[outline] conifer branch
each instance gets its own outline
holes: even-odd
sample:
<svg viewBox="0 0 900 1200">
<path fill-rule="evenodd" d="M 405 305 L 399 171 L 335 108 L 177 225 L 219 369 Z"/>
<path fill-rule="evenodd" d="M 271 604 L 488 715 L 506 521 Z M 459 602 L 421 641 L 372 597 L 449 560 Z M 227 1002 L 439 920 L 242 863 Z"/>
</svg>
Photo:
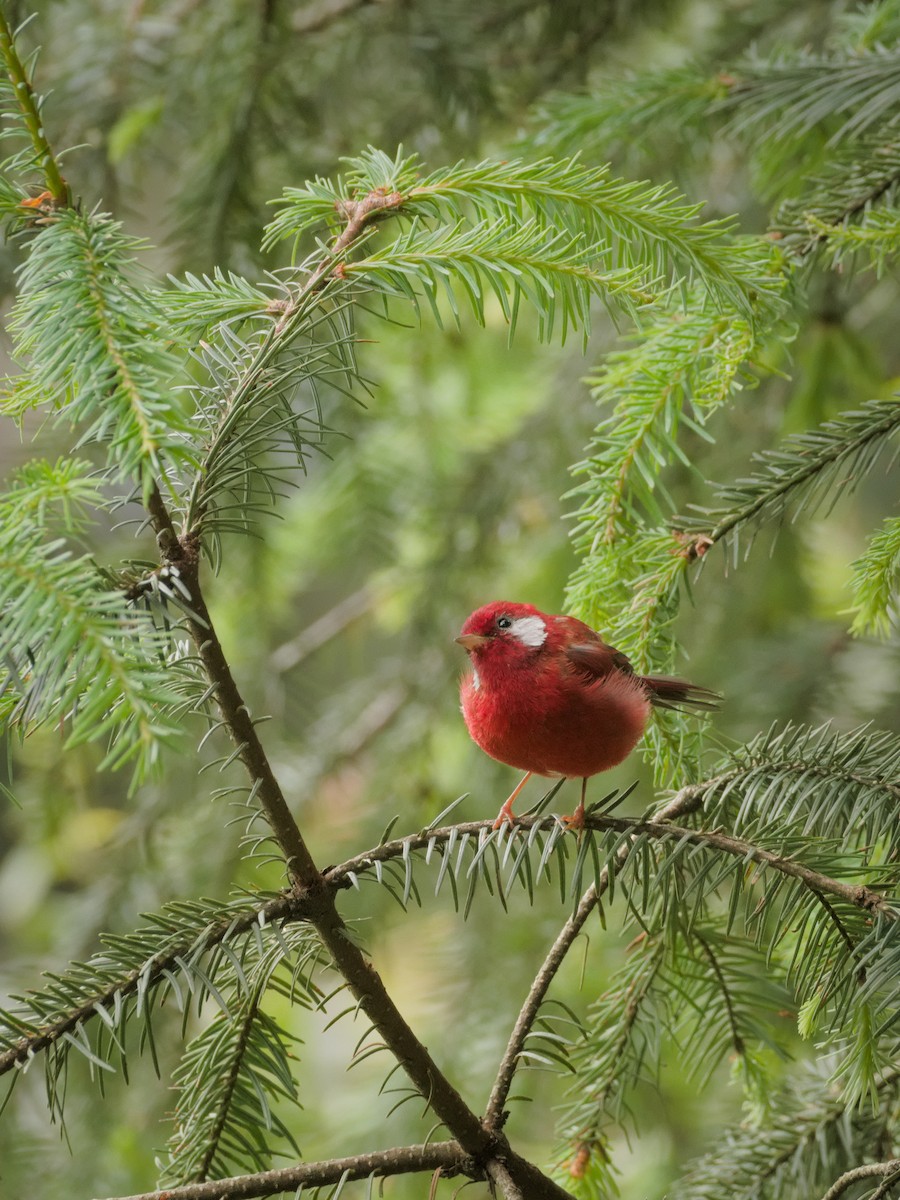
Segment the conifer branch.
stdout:
<svg viewBox="0 0 900 1200">
<path fill-rule="evenodd" d="M 863 911 L 882 914 L 890 920 L 896 919 L 900 913 L 891 902 L 879 892 L 865 885 L 846 883 L 800 863 L 795 858 L 775 852 L 748 840 L 712 830 L 675 825 L 670 822 L 669 811 L 672 806 L 666 806 L 655 820 L 587 814 L 585 826 L 598 832 L 611 831 L 634 837 L 645 835 L 655 840 L 686 842 L 759 864 L 801 881 L 813 891 L 819 890 Z M 384 843 L 327 871 L 324 877 L 327 884 L 338 887 L 351 886 L 353 877 L 381 863 L 407 856 L 412 852 L 467 835 L 474 838 L 493 831 L 493 822 L 488 820 L 448 826 Z M 535 827 L 551 830 L 558 827 L 556 817 L 522 815 L 516 819 L 516 829 L 526 834 Z M 698 783 L 683 789 L 676 798 L 690 799 L 692 807 L 680 810 L 688 813 L 698 808 L 706 787 Z M 590 906 L 591 910 L 599 897 L 594 897 Z"/>
<path fill-rule="evenodd" d="M 720 490 L 719 497 L 728 501 L 728 508 L 703 509 L 704 517 L 691 519 L 690 527 L 702 523 L 707 527 L 702 534 L 678 533 L 688 558 L 702 557 L 712 545 L 726 538 L 742 526 L 780 514 L 792 500 L 816 502 L 815 490 L 839 468 L 846 465 L 845 474 L 831 496 L 832 505 L 842 492 L 851 490 L 874 464 L 886 442 L 900 430 L 900 401 L 870 401 L 857 411 L 849 412 L 807 433 L 795 435 L 785 440 L 780 449 L 761 453 L 756 458 L 760 468 L 748 478 Z"/>
<path fill-rule="evenodd" d="M 486 1129 L 439 1068 L 401 1014 L 380 977 L 351 937 L 335 906 L 334 893 L 326 886 L 332 881 L 320 875 L 274 775 L 254 723 L 234 681 L 200 588 L 198 575 L 199 557 L 195 540 L 187 538 L 180 542 L 181 558 L 178 565 L 191 594 L 191 607 L 201 623 L 188 617 L 188 627 L 211 683 L 227 730 L 253 784 L 253 793 L 265 812 L 286 861 L 297 892 L 305 901 L 306 913 L 332 957 L 333 964 L 418 1091 L 466 1152 L 488 1171 L 491 1162 L 501 1157 L 516 1183 L 531 1200 L 564 1200 L 568 1195 L 527 1160 L 514 1152 L 500 1135 Z M 359 211 L 362 224 L 366 220 L 365 207 Z"/>
<path fill-rule="evenodd" d="M 177 543 L 176 556 L 170 558 L 179 568 L 190 595 L 191 608 L 197 619 L 187 617 L 187 625 L 210 683 L 226 729 L 251 782 L 254 799 L 259 802 L 282 853 L 292 882 L 302 890 L 318 891 L 321 885 L 320 875 L 274 774 L 250 713 L 237 687 L 214 626 L 199 583 L 199 557 L 196 539 L 185 538 Z M 157 519 L 165 522 L 163 504 Z"/>
<path fill-rule="evenodd" d="M 24 997 L 25 1007 L 15 1012 L 0 1012 L 0 1075 L 27 1063 L 41 1052 L 64 1041 L 66 1037 L 98 1016 L 100 1011 L 117 1011 L 123 1002 L 139 993 L 146 996 L 173 973 L 180 971 L 179 962 L 215 948 L 225 940 L 239 937 L 253 928 L 303 916 L 302 902 L 290 894 L 283 894 L 261 905 L 229 907 L 212 922 L 201 911 L 197 921 L 186 921 L 180 910 L 177 915 L 185 924 L 183 935 L 169 938 L 158 953 L 139 960 L 129 971 L 114 971 L 104 986 L 89 988 L 89 972 L 110 972 L 110 956 L 103 951 L 83 966 L 82 1000 L 51 1019 L 49 1011 L 38 1011 L 34 1004 L 43 994 L 33 993 Z M 128 955 L 125 940 L 118 938 L 111 947 L 120 956 Z M 23 1030 L 23 1036 L 12 1041 L 9 1034 L 15 1029 Z M 174 918 L 164 910 L 161 926 Z M 53 982 L 57 985 L 70 982 L 56 975 Z M 74 989 L 80 981 L 72 979 L 71 985 Z"/>
<path fill-rule="evenodd" d="M 35 152 L 35 158 L 42 171 L 54 208 L 68 207 L 70 200 L 69 190 L 46 136 L 40 112 L 40 104 L 35 94 L 27 72 L 18 54 L 13 34 L 4 12 L 0 9 L 0 51 Z"/>
<path fill-rule="evenodd" d="M 745 1121 L 725 1134 L 716 1150 L 697 1161 L 673 1189 L 673 1200 L 716 1200 L 726 1194 L 745 1200 L 758 1196 L 775 1197 L 786 1195 L 807 1197 L 819 1194 L 826 1181 L 844 1168 L 848 1158 L 867 1156 L 875 1146 L 884 1146 L 884 1137 L 891 1125 L 900 1074 L 894 1067 L 880 1073 L 874 1085 L 878 1103 L 874 1111 L 837 1099 L 822 1074 L 806 1066 L 781 1094 L 771 1097 L 776 1111 L 762 1128 Z"/>
<path fill-rule="evenodd" d="M 552 982 L 570 949 L 590 915 L 598 905 L 609 884 L 609 870 L 604 866 L 598 879 L 584 894 L 575 913 L 569 918 L 555 941 L 537 974 L 517 1018 L 499 1067 L 485 1113 L 485 1124 L 491 1128 L 501 1128 L 505 1118 L 504 1108 L 509 1094 L 519 1057 Z M 695 786 L 685 788 L 667 805 L 660 812 L 657 819 L 660 824 L 695 811 L 701 804 L 701 794 Z M 620 864 L 627 859 L 631 847 L 629 842 L 624 842 L 617 852 L 617 858 Z"/>
<path fill-rule="evenodd" d="M 854 634 L 887 634 L 891 618 L 898 610 L 898 599 L 895 583 L 900 572 L 900 517 L 887 518 L 872 537 L 863 554 L 853 565 L 854 573 L 852 584 L 855 614 L 851 629 Z"/>
</svg>

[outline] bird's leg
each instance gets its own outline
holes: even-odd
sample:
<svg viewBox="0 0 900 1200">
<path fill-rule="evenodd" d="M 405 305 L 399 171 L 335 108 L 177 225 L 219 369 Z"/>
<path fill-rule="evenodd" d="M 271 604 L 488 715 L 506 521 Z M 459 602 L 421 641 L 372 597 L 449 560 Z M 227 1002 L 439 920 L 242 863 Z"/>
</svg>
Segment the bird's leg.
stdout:
<svg viewBox="0 0 900 1200">
<path fill-rule="evenodd" d="M 493 824 L 492 828 L 495 830 L 499 829 L 506 820 L 512 826 L 516 823 L 512 811 L 512 807 L 513 803 L 525 785 L 531 777 L 534 772 L 529 771 L 519 783 L 502 806 Z"/>
<path fill-rule="evenodd" d="M 585 801 L 587 781 L 587 776 L 582 779 L 581 797 L 580 801 L 574 812 L 570 815 L 562 818 L 567 828 L 580 832 L 584 829 L 585 815 Z"/>
</svg>

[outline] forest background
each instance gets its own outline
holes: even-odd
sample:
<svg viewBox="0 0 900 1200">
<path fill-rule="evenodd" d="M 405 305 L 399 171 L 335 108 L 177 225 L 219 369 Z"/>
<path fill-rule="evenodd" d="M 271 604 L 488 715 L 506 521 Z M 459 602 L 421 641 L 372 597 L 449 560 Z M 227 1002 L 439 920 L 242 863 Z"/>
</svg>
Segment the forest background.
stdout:
<svg viewBox="0 0 900 1200">
<path fill-rule="evenodd" d="M 46 135 L 83 214 L 106 213 L 155 247 L 138 253 L 160 285 L 249 313 L 259 297 L 227 273 L 258 281 L 314 247 L 302 205 L 320 203 L 314 232 L 325 239 L 336 208 L 325 179 L 396 183 L 458 173 L 461 223 L 494 201 L 475 194 L 487 176 L 549 186 L 544 157 L 566 165 L 565 185 L 609 200 L 619 177 L 618 216 L 581 210 L 582 237 L 606 242 L 603 286 L 545 288 L 558 210 L 508 206 L 520 222 L 535 218 L 544 256 L 531 277 L 497 230 L 481 229 L 485 285 L 449 233 L 430 244 L 432 258 L 356 297 L 352 382 L 329 361 L 298 384 L 303 469 L 273 474 L 278 519 L 263 513 L 252 536 L 223 519 L 209 545 L 208 607 L 251 712 L 271 717 L 260 729 L 269 758 L 317 863 L 340 863 L 377 844 L 396 813 L 393 838 L 426 827 L 461 794 L 452 822 L 492 817 L 516 778 L 470 744 L 458 711 L 459 625 L 475 606 L 500 597 L 586 618 L 644 667 L 677 671 L 725 694 L 724 708 L 704 727 L 670 718 L 623 767 L 590 785 L 594 798 L 638 784 L 618 813 L 636 815 L 725 768 L 763 771 L 737 793 L 744 837 L 784 819 L 772 846 L 833 878 L 894 891 L 900 677 L 894 596 L 900 541 L 895 473 L 900 150 L 900 4 L 771 3 L 403 1 L 4 4 L 24 59 L 40 45 L 33 69 Z M 761 886 L 770 927 L 729 938 L 730 875 L 716 894 L 703 875 L 704 935 L 661 951 L 657 990 L 637 1021 L 622 1022 L 660 932 L 636 901 L 589 923 L 553 984 L 556 1006 L 517 1081 L 509 1138 L 575 1195 L 723 1194 L 819 1195 L 846 1169 L 897 1158 L 896 1001 L 869 913 L 826 899 L 813 914 Z M 69 741 L 52 718 L 22 739 L 12 710 L 6 800 L 0 810 L 0 990 L 19 994 L 172 901 L 281 887 L 284 864 L 249 852 L 218 775 L 224 745 L 198 725 L 131 789 L 128 770 L 102 771 L 103 741 Z M 349 893 L 340 901 L 404 1014 L 465 1096 L 486 1096 L 521 1003 L 574 900 L 564 887 L 514 877 L 504 904 L 483 888 L 468 909 L 465 870 L 451 888 L 439 855 L 387 884 Z M 129 1087 L 78 1053 L 61 1067 L 50 1119 L 38 1063 L 20 1080 L 0 1121 L 0 1190 L 4 1196 L 123 1195 L 193 1178 L 171 1123 L 180 1038 L 159 1035 L 159 1080 L 149 1051 L 130 1056 Z M 388 1070 L 357 1022 L 279 999 L 272 1010 L 302 1063 L 301 1108 L 275 1086 L 266 1142 L 295 1161 L 283 1121 L 307 1158 L 322 1159 L 424 1140 L 435 1118 L 378 1090 Z M 130 509 L 108 513 L 79 473 L 66 477 L 72 433 L 12 386 L 1 444 L 7 531 L 60 505 L 70 544 L 105 565 L 142 559 L 145 580 L 159 564 L 152 537 Z M 0 264 L 9 313 L 28 243 L 55 219 L 54 207 L 20 208 L 41 181 L 24 156 L 2 194 L 10 234 Z M 41 352 L 24 276 L 3 349 L 21 362 Z M 255 1144 L 210 1151 L 209 1174 L 259 1169 L 269 1153 Z M 522 302 L 507 312 L 485 279 L 522 278 Z M 562 239 L 557 260 L 578 275 L 592 246 Z M 385 1185 L 396 1199 L 428 1194 L 416 1176 Z M 896 1181 L 887 1169 L 845 1192 L 865 1196 Z M 204 313 L 185 302 L 179 331 L 202 332 Z M 739 832 L 725 795 L 713 792 L 722 829 Z M 53 470 L 31 469 L 36 440 Z M 187 1022 L 196 1038 L 217 1008 Z M 551 807 L 571 811 L 572 784 Z"/>
</svg>

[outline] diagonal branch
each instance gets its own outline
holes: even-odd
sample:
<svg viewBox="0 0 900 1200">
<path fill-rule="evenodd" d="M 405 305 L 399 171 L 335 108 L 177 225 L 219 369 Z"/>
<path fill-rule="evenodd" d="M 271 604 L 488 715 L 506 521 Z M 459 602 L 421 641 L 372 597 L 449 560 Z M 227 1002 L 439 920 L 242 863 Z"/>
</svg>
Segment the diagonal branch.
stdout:
<svg viewBox="0 0 900 1200">
<path fill-rule="evenodd" d="M 763 452 L 755 457 L 761 467 L 749 477 L 719 491 L 719 498 L 729 502 L 729 507 L 704 511 L 703 520 L 716 520 L 714 528 L 696 535 L 688 529 L 675 531 L 676 539 L 684 545 L 683 555 L 689 560 L 704 556 L 711 546 L 731 534 L 738 526 L 780 514 L 796 493 L 816 481 L 830 470 L 849 462 L 851 468 L 831 497 L 832 504 L 845 487 L 852 488 L 866 471 L 858 466 L 867 454 L 874 463 L 879 440 L 894 436 L 900 426 L 900 406 L 895 398 L 887 401 L 869 401 L 859 410 L 825 423 L 809 433 L 791 436 L 776 450 Z M 692 518 L 685 525 L 696 527 L 697 519 Z"/>
<path fill-rule="evenodd" d="M 609 871 L 605 866 L 597 881 L 584 894 L 575 913 L 569 918 L 555 941 L 536 976 L 515 1023 L 496 1077 L 485 1113 L 485 1123 L 488 1128 L 502 1128 L 506 1118 L 505 1107 L 520 1054 L 552 982 L 567 954 L 590 915 L 597 906 L 609 883 Z M 688 786 L 681 790 L 671 802 L 659 813 L 658 820 L 660 824 L 693 811 L 701 805 L 701 790 L 695 786 Z M 620 864 L 629 856 L 631 843 L 626 841 L 619 849 L 617 858 Z"/>
<path fill-rule="evenodd" d="M 347 252 L 367 231 L 372 221 L 399 208 L 406 199 L 400 192 L 374 191 L 355 201 L 342 201 L 340 210 L 347 222 L 342 232 L 313 268 L 302 285 L 272 313 L 273 321 L 222 403 L 222 414 L 190 491 L 184 523 L 184 537 L 195 539 L 199 535 L 209 507 L 207 487 L 211 469 L 221 457 L 225 447 L 238 434 L 232 416 L 255 391 L 275 358 L 290 341 L 326 287 L 346 277 L 343 262 Z"/>
</svg>

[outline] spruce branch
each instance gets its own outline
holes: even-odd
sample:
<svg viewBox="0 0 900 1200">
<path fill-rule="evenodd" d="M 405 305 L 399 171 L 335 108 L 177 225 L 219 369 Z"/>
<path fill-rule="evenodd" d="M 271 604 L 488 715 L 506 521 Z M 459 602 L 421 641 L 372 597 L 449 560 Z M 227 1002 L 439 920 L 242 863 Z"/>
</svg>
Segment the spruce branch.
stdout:
<svg viewBox="0 0 900 1200">
<path fill-rule="evenodd" d="M 821 249 L 837 267 L 844 257 L 857 251 L 864 251 L 880 275 L 884 263 L 897 251 L 896 201 L 900 180 L 900 142 L 890 128 L 879 128 L 869 135 L 832 151 L 821 169 L 806 181 L 800 195 L 781 202 L 772 219 L 773 227 L 784 236 L 784 248 L 801 261 Z"/>
<path fill-rule="evenodd" d="M 146 249 L 146 243 L 125 234 L 121 225 L 104 214 L 84 214 L 64 208 L 29 240 L 28 257 L 19 272 L 19 294 L 9 322 L 16 354 L 28 364 L 3 398 L 3 409 L 20 416 L 27 407 L 47 406 L 58 421 L 81 427 L 79 446 L 93 441 L 107 446 L 109 464 L 123 477 L 137 477 L 146 493 L 164 464 L 187 464 L 193 459 L 186 437 L 189 427 L 170 387 L 179 363 L 170 348 L 162 317 L 149 295 L 144 271 L 136 264 L 136 254 Z"/>
<path fill-rule="evenodd" d="M 321 878 L 273 771 L 251 715 L 238 689 L 216 632 L 200 586 L 197 539 L 186 538 L 169 549 L 169 565 L 177 565 L 190 596 L 189 602 L 195 618 L 187 617 L 187 626 L 210 684 L 226 730 L 251 782 L 253 797 L 262 809 L 285 860 L 290 879 L 301 892 L 319 893 L 321 886 Z M 165 528 L 172 524 L 161 498 L 157 518 Z"/>
<path fill-rule="evenodd" d="M 890 900 L 868 885 L 847 883 L 797 861 L 795 856 L 776 852 L 749 840 L 706 829 L 675 825 L 662 815 L 668 810 L 664 808 L 656 820 L 588 814 L 584 827 L 600 832 L 614 832 L 628 839 L 645 836 L 654 840 L 670 841 L 707 848 L 747 862 L 753 862 L 800 881 L 812 891 L 818 890 L 866 913 L 883 915 L 890 922 L 900 917 L 900 912 Z M 413 852 L 466 837 L 482 847 L 492 841 L 493 821 L 477 821 L 444 827 L 384 843 L 326 871 L 325 882 L 338 887 L 351 886 L 355 877 L 390 860 L 406 858 Z M 560 833 L 559 818 L 523 815 L 516 819 L 516 829 L 526 836 L 534 829 Z M 691 785 L 681 793 L 699 798 L 703 796 L 703 785 Z M 586 917 L 596 904 L 596 897 L 591 900 Z M 576 937 L 580 925 L 571 936 Z"/>
<path fill-rule="evenodd" d="M 27 71 L 18 54 L 13 32 L 4 13 L 0 9 L 0 50 L 13 90 L 34 149 L 35 159 L 42 172 L 53 208 L 64 208 L 70 205 L 70 196 L 68 186 L 62 175 L 56 158 L 48 142 L 40 112 L 41 100 L 36 96 Z"/>
<path fill-rule="evenodd" d="M 875 46 L 861 52 L 843 51 L 827 56 L 803 53 L 794 56 L 778 54 L 766 59 L 751 57 L 737 69 L 737 76 L 722 107 L 729 115 L 731 127 L 737 135 L 752 136 L 765 126 L 766 137 L 783 141 L 798 140 L 816 128 L 826 132 L 831 145 L 861 135 L 873 127 L 890 120 L 900 106 L 900 53 L 896 47 Z"/>
<path fill-rule="evenodd" d="M 66 974 L 53 976 L 46 990 L 19 996 L 16 1009 L 0 1010 L 0 1075 L 25 1064 L 50 1047 L 80 1046 L 66 1039 L 105 1012 L 114 1015 L 119 1026 L 127 1016 L 127 1003 L 132 1000 L 148 1007 L 159 988 L 170 986 L 173 977 L 189 970 L 189 965 L 227 941 L 236 941 L 253 930 L 303 915 L 302 903 L 288 893 L 252 906 L 244 898 L 226 905 L 174 903 L 132 934 L 105 938 L 108 947 L 83 964 L 74 964 Z"/>
<path fill-rule="evenodd" d="M 285 860 L 295 897 L 303 899 L 304 913 L 328 949 L 334 965 L 419 1092 L 483 1172 L 492 1170 L 494 1161 L 502 1157 L 510 1180 L 510 1196 L 518 1191 L 537 1200 L 562 1200 L 566 1193 L 507 1145 L 504 1139 L 487 1131 L 442 1073 L 400 1013 L 378 975 L 349 934 L 335 907 L 334 895 L 320 875 L 273 772 L 255 724 L 233 678 L 201 589 L 198 530 L 190 527 L 177 537 L 171 514 L 157 481 L 148 477 L 139 456 L 133 465 L 141 464 L 145 504 L 157 534 L 164 566 L 177 567 L 188 596 L 187 630 L 195 644 L 227 732 L 251 780 L 251 798 L 262 808 Z M 305 305 L 330 282 L 341 277 L 336 271 L 342 255 L 362 235 L 370 221 L 399 204 L 401 196 L 374 191 L 341 207 L 345 227 L 308 277 L 294 302 L 281 307 L 263 341 L 262 356 L 254 361 L 257 375 L 283 336 L 288 337 L 305 314 Z M 28 1045 L 8 1046 L 9 1066 L 32 1050 L 54 1044 L 46 1030 L 26 1029 Z M 57 1036 L 71 1044 L 88 1015 L 79 1004 L 63 1013 Z M 141 973 L 124 982 L 117 977 L 106 1000 L 111 1003 L 124 987 L 140 988 Z M 44 234 L 68 233 L 64 212 Z M 87 330 L 81 329 L 71 348 L 76 355 L 85 348 Z M 194 515 L 202 513 L 202 477 L 198 476 Z M 45 240 L 42 252 L 49 266 L 59 268 Z M 99 399 L 102 390 L 99 386 L 82 390 Z M 32 270 L 38 271 L 43 259 L 32 254 Z M 162 963 L 150 962 L 147 971 L 162 971 Z M 117 228 L 100 230 L 117 238 Z M 115 272 L 110 270 L 107 276 L 115 286 Z M 86 1046 L 93 1062 L 102 1063 Z M 137 393 L 127 387 L 128 398 Z M 55 361 L 67 361 L 68 353 Z"/>
<path fill-rule="evenodd" d="M 897 598 L 895 585 L 900 571 L 900 517 L 888 518 L 871 538 L 863 554 L 853 565 L 852 587 L 855 613 L 850 632 L 856 635 L 869 634 L 887 635 L 892 617 L 897 613 Z"/>
<path fill-rule="evenodd" d="M 718 491 L 718 497 L 727 503 L 719 508 L 695 508 L 704 516 L 680 522 L 686 531 L 703 524 L 704 532 L 696 536 L 684 533 L 685 549 L 689 557 L 700 557 L 715 543 L 734 536 L 740 528 L 779 516 L 790 503 L 811 512 L 819 504 L 827 501 L 830 508 L 840 497 L 853 489 L 876 464 L 889 442 L 900 429 L 900 401 L 892 400 L 871 400 L 860 408 L 824 423 L 816 429 L 787 438 L 779 449 L 760 453 L 754 459 L 761 465 L 754 474 Z M 838 471 L 837 487 L 830 488 Z"/>
<path fill-rule="evenodd" d="M 169 1157 L 162 1170 L 161 1185 L 174 1186 L 186 1182 L 221 1178 L 241 1166 L 264 1170 L 274 1155 L 268 1134 L 274 1133 L 285 1141 L 299 1159 L 302 1153 L 286 1121 L 273 1109 L 275 1100 L 297 1108 L 300 1104 L 291 1069 L 291 1038 L 271 1015 L 260 1008 L 271 975 L 264 970 L 250 993 L 244 994 L 230 1012 L 218 1012 L 207 1027 L 188 1046 L 172 1082 L 180 1089 L 174 1117 L 175 1127 L 169 1142 Z"/>
<path fill-rule="evenodd" d="M 701 432 L 706 420 L 745 384 L 752 382 L 747 366 L 768 323 L 761 330 L 746 319 L 704 309 L 694 289 L 686 313 L 677 308 L 666 308 L 644 323 L 627 348 L 607 355 L 601 371 L 591 380 L 594 399 L 607 414 L 592 434 L 586 459 L 572 467 L 572 475 L 585 478 L 568 495 L 586 498 L 574 515 L 577 524 L 572 536 L 578 548 L 585 552 L 581 572 L 590 573 L 590 555 L 598 543 L 610 543 L 639 520 L 641 510 L 661 519 L 664 512 L 655 497 L 665 465 L 686 459 L 677 441 L 681 426 Z"/>
<path fill-rule="evenodd" d="M 254 342 L 245 346 L 238 343 L 236 355 L 234 339 L 226 342 L 226 355 L 233 360 L 234 373 L 224 397 L 217 391 L 210 435 L 199 467 L 187 497 L 183 522 L 184 535 L 193 538 L 200 536 L 208 519 L 215 489 L 220 485 L 216 476 L 229 465 L 232 449 L 248 431 L 245 423 L 253 403 L 266 390 L 271 403 L 273 381 L 270 377 L 271 369 L 301 331 L 315 321 L 316 310 L 345 290 L 346 255 L 363 236 L 372 222 L 394 211 L 403 201 L 399 193 L 371 192 L 355 201 L 345 200 L 342 209 L 346 224 L 330 246 L 309 259 L 301 271 L 305 277 L 300 285 L 286 290 L 282 299 L 271 305 L 265 326 Z M 297 421 L 288 410 L 286 421 Z"/>
<path fill-rule="evenodd" d="M 761 1126 L 745 1121 L 725 1132 L 715 1150 L 693 1164 L 671 1193 L 676 1200 L 718 1200 L 724 1193 L 736 1200 L 804 1200 L 818 1195 L 860 1158 L 880 1158 L 885 1152 L 885 1135 L 890 1141 L 900 1073 L 893 1067 L 879 1073 L 876 1082 L 876 1106 L 859 1106 L 835 1095 L 820 1068 L 808 1066 L 799 1067 L 795 1077 L 771 1097 L 773 1111 L 770 1120 Z"/>
<path fill-rule="evenodd" d="M 809 212 L 805 220 L 812 236 L 807 244 L 811 247 L 826 246 L 836 267 L 846 258 L 858 253 L 864 253 L 879 278 L 883 275 L 886 264 L 895 258 L 900 250 L 900 215 L 895 208 L 871 214 L 864 223 L 855 226 L 824 221 Z"/>
<path fill-rule="evenodd" d="M 173 665 L 166 666 L 169 644 L 145 614 L 130 610 L 122 593 L 111 589 L 89 557 L 74 558 L 63 539 L 46 540 L 46 531 L 26 518 L 7 522 L 20 506 L 17 491 L 0 499 L 5 528 L 0 533 L 0 694 L 5 697 L 3 725 L 24 735 L 40 725 L 58 720 L 71 745 L 107 738 L 108 748 L 104 765 L 111 768 L 133 760 L 136 780 L 145 776 L 157 762 L 161 744 L 174 741 L 179 731 L 164 712 L 175 695 L 171 680 Z"/>
<path fill-rule="evenodd" d="M 765 245 L 742 245 L 733 239 L 734 224 L 729 220 L 697 222 L 701 206 L 689 203 L 670 186 L 656 186 L 610 178 L 609 166 L 593 167 L 575 159 L 559 162 L 547 158 L 534 161 L 483 162 L 470 167 L 460 164 L 433 172 L 410 189 L 410 201 L 440 206 L 466 199 L 478 207 L 495 203 L 520 214 L 523 210 L 541 219 L 571 223 L 572 213 L 596 247 L 610 246 L 615 267 L 641 264 L 649 278 L 682 277 L 690 286 L 695 280 L 724 307 L 750 314 L 752 307 L 759 308 L 762 298 L 758 291 L 770 252 Z M 778 289 L 774 281 L 761 289 L 768 300 Z"/>
<path fill-rule="evenodd" d="M 609 306 L 644 306 L 686 279 L 729 310 L 748 316 L 777 302 L 780 289 L 771 244 L 735 241 L 729 221 L 698 222 L 698 210 L 672 189 L 611 179 L 607 168 L 589 167 L 578 161 L 487 162 L 441 168 L 422 177 L 415 156 L 404 157 L 401 149 L 394 158 L 370 147 L 367 153 L 349 161 L 347 174 L 335 181 L 317 178 L 301 189 L 287 188 L 265 238 L 267 246 L 283 238 L 296 238 L 317 227 L 335 228 L 352 196 L 375 192 L 399 196 L 396 216 L 404 227 L 392 241 L 360 261 L 347 262 L 341 269 L 415 301 L 418 285 L 437 314 L 436 294 L 443 291 L 455 315 L 458 290 L 469 300 L 478 320 L 484 321 L 484 293 L 490 289 L 500 302 L 507 320 L 513 325 L 519 300 L 528 299 L 539 312 L 543 336 L 552 334 L 557 307 L 561 308 L 563 335 L 568 324 L 587 328 L 586 301 L 596 294 Z"/>
</svg>

